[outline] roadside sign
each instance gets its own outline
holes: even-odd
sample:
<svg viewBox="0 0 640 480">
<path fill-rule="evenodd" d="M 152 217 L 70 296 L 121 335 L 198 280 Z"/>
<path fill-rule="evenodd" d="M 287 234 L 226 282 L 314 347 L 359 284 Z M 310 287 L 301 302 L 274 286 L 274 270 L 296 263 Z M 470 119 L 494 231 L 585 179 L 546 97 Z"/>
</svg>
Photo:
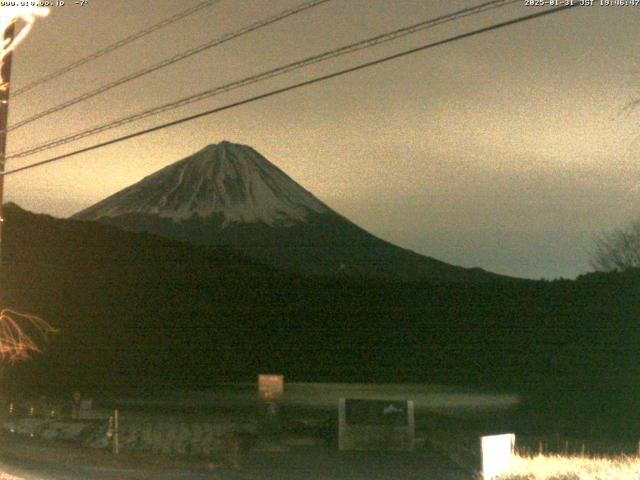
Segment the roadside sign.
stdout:
<svg viewBox="0 0 640 480">
<path fill-rule="evenodd" d="M 514 454 L 515 444 L 515 434 L 503 434 L 499 435 L 485 436 L 481 437 L 482 459 L 483 476 L 484 480 L 491 480 L 507 472 Z"/>
<path fill-rule="evenodd" d="M 284 385 L 283 375 L 264 374 L 258 375 L 258 396 L 260 400 L 267 401 L 272 401 L 278 399 L 283 395 Z"/>
</svg>

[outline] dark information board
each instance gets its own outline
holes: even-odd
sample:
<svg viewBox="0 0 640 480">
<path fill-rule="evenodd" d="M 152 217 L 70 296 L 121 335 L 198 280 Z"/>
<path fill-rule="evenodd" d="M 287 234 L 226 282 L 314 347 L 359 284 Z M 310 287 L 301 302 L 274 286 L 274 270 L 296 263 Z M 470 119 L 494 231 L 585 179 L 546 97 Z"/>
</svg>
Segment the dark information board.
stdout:
<svg viewBox="0 0 640 480">
<path fill-rule="evenodd" d="M 356 399 L 341 398 L 339 402 L 339 450 L 413 450 L 415 442 L 414 402 L 409 400 Z"/>
<path fill-rule="evenodd" d="M 354 399 L 345 399 L 346 417 L 346 424 L 352 425 L 408 426 L 409 422 L 408 413 L 408 401 L 402 401 L 366 400 Z"/>
</svg>

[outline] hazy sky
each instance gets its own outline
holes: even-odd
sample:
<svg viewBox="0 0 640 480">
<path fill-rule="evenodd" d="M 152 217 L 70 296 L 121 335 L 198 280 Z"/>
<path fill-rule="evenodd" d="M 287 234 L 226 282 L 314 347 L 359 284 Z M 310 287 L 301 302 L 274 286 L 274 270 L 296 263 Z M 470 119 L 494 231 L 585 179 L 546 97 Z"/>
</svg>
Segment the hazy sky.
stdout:
<svg viewBox="0 0 640 480">
<path fill-rule="evenodd" d="M 65 217 L 212 143 L 227 140 L 251 145 L 328 205 L 376 235 L 404 247 L 455 264 L 531 278 L 573 277 L 588 270 L 588 256 L 596 233 L 623 224 L 640 213 L 640 141 L 637 137 L 640 114 L 622 114 L 623 107 L 640 93 L 640 7 L 581 7 L 460 41 L 388 63 L 7 178 L 7 199 L 34 211 Z M 338 46 L 481 2 L 438 0 L 335 0 L 189 59 L 11 133 L 8 150 L 13 151 Z M 11 123 L 165 58 L 301 2 L 288 0 L 222 0 L 219 4 L 11 101 Z M 180 11 L 201 0 L 91 0 L 82 8 L 69 1 L 38 23 L 14 57 L 12 89 Z M 534 11 L 523 3 L 423 32 L 410 37 L 183 108 L 10 164 L 11 168 L 307 78 Z"/>
</svg>

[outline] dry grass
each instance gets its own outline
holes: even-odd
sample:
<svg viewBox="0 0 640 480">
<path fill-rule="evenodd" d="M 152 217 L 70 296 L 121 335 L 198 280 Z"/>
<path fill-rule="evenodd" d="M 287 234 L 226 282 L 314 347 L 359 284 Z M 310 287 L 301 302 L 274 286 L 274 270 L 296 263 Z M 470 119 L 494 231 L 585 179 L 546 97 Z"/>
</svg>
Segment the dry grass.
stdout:
<svg viewBox="0 0 640 480">
<path fill-rule="evenodd" d="M 499 480 L 629 480 L 640 479 L 640 457 L 625 456 L 609 457 L 553 456 L 549 455 L 525 456 L 517 455 L 513 458 L 508 474 L 499 476 Z"/>
</svg>

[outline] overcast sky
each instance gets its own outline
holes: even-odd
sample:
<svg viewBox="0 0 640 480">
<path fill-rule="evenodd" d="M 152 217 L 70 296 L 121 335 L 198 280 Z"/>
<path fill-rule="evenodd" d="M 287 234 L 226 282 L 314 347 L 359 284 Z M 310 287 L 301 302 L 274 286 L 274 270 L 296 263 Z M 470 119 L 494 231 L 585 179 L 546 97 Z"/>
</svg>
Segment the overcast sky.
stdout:
<svg viewBox="0 0 640 480">
<path fill-rule="evenodd" d="M 640 215 L 640 142 L 637 138 L 640 115 L 622 113 L 624 106 L 640 93 L 640 7 L 591 7 L 574 9 L 432 49 L 389 63 L 6 178 L 7 199 L 33 211 L 66 217 L 211 143 L 227 140 L 252 146 L 331 207 L 376 235 L 404 247 L 461 266 L 477 266 L 500 273 L 533 278 L 573 277 L 589 269 L 588 259 L 594 236 Z M 11 133 L 8 146 L 10 152 L 338 46 L 481 2 L 438 0 L 335 0 L 189 59 Z M 298 3 L 303 0 L 223 0 L 218 4 L 12 100 L 9 115 L 12 123 L 93 88 Z M 69 1 L 38 22 L 14 58 L 12 85 L 14 90 L 40 76 L 182 10 L 201 0 L 91 0 L 83 8 Z M 522 3 L 443 26 L 284 77 L 220 96 L 70 145 L 9 164 L 11 168 L 284 85 L 537 10 Z"/>
</svg>

